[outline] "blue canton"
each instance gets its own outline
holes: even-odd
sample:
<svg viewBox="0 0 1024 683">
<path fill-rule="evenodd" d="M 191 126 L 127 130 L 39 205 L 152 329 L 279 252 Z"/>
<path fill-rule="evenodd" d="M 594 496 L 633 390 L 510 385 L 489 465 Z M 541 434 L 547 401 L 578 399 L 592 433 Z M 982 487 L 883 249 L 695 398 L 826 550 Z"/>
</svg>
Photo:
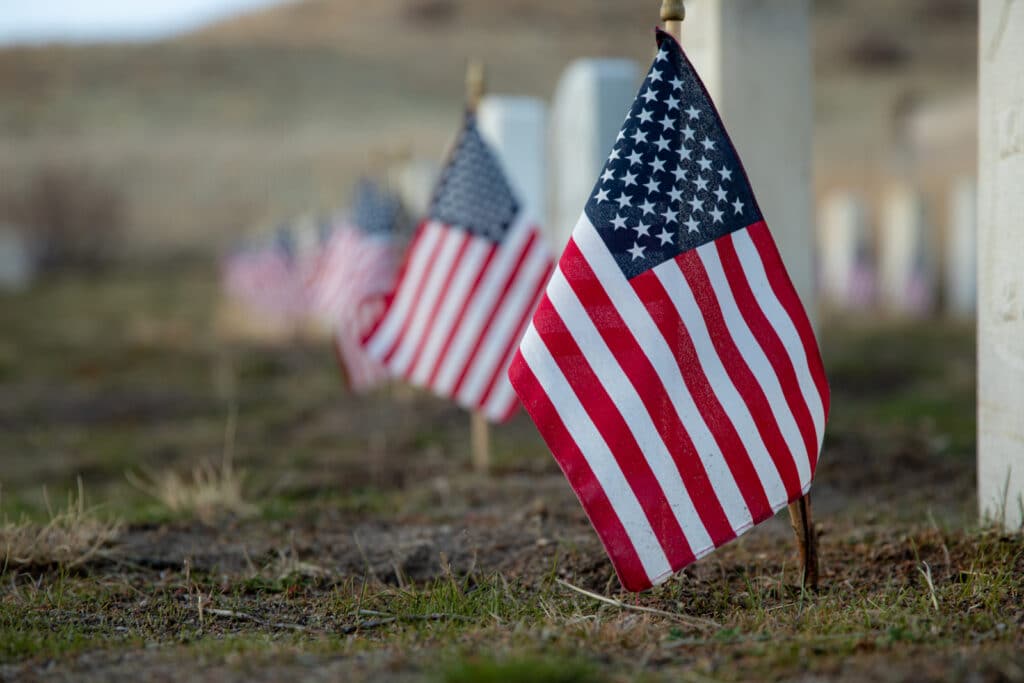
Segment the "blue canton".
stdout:
<svg viewBox="0 0 1024 683">
<path fill-rule="evenodd" d="M 357 185 L 353 205 L 352 220 L 364 233 L 387 235 L 393 232 L 399 216 L 400 208 L 398 200 L 384 191 L 375 183 L 362 178 Z"/>
<path fill-rule="evenodd" d="M 657 56 L 640 89 L 584 211 L 629 279 L 685 252 L 761 220 L 761 216 L 744 171 L 714 106 L 694 70 L 671 36 L 659 31 Z"/>
<path fill-rule="evenodd" d="M 433 219 L 495 242 L 501 241 L 513 223 L 520 207 L 498 159 L 480 134 L 473 116 L 468 114 L 465 126 L 443 171 L 428 214 Z"/>
</svg>

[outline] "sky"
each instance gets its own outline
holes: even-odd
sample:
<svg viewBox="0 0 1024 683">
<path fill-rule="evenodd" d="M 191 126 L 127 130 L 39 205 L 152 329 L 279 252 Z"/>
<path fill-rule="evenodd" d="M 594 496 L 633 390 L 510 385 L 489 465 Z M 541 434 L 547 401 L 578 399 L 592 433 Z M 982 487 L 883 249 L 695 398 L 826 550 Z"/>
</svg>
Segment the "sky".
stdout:
<svg viewBox="0 0 1024 683">
<path fill-rule="evenodd" d="M 0 0 L 0 44 L 34 44 L 52 42 L 136 41 L 154 39 L 176 34 L 240 12 L 283 2 L 288 0 Z"/>
</svg>

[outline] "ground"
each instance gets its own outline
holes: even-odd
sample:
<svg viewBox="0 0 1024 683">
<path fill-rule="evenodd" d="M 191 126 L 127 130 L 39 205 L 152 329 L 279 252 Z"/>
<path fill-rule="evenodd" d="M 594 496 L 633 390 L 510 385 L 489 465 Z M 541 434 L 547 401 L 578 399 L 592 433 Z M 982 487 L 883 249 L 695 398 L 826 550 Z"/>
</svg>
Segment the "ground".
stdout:
<svg viewBox="0 0 1024 683">
<path fill-rule="evenodd" d="M 0 680 L 348 680 L 445 681 L 804 680 L 1024 680 L 1024 541 L 977 521 L 974 494 L 974 351 L 971 325 L 948 322 L 917 324 L 825 319 L 822 341 L 833 393 L 833 412 L 813 494 L 821 536 L 822 582 L 818 592 L 800 590 L 795 549 L 784 514 L 696 564 L 661 587 L 637 596 L 623 593 L 581 508 L 526 417 L 493 430 L 495 469 L 487 478 L 469 467 L 467 416 L 446 404 L 395 386 L 363 399 L 344 391 L 327 343 L 305 337 L 280 346 L 246 342 L 215 332 L 219 289 L 212 269 L 189 262 L 93 275 L 57 277 L 24 294 L 0 297 L 5 333 L 0 340 L 0 454 L 2 458 L 0 612 Z"/>
</svg>

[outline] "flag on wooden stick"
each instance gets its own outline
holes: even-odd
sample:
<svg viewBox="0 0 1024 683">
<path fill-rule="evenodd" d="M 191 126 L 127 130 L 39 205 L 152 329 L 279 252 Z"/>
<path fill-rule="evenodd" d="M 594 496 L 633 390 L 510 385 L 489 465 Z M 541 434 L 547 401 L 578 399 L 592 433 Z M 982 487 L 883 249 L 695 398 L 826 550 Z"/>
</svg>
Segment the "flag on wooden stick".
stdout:
<svg viewBox="0 0 1024 683">
<path fill-rule="evenodd" d="M 658 31 L 659 50 L 512 363 L 511 382 L 580 499 L 627 590 L 644 590 L 767 518 L 808 491 L 822 440 L 830 396 L 813 332 L 757 204 L 740 160 L 704 87 L 674 38 Z"/>
<path fill-rule="evenodd" d="M 474 117 L 470 113 L 442 174 L 426 219 L 419 225 L 388 308 L 364 343 L 368 353 L 388 367 L 394 374 L 499 422 L 509 417 L 519 403 L 506 377 L 509 362 L 549 274 L 553 262 L 536 222 L 523 210 L 497 158 L 479 133 Z"/>
</svg>

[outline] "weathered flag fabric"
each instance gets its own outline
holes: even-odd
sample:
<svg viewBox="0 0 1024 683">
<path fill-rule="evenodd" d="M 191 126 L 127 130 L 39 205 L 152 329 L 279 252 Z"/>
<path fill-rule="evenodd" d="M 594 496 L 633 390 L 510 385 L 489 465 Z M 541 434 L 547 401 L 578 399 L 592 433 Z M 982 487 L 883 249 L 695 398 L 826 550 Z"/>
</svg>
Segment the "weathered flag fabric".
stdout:
<svg viewBox="0 0 1024 683">
<path fill-rule="evenodd" d="M 318 317 L 328 322 L 334 331 L 336 352 L 350 389 L 359 393 L 371 389 L 389 378 L 386 368 L 364 350 L 361 343 L 363 337 L 379 319 L 384 309 L 386 297 L 393 289 L 398 268 L 399 252 L 394 233 L 400 213 L 400 201 L 367 179 L 357 185 L 351 213 L 331 234 L 310 287 L 312 307 Z"/>
<path fill-rule="evenodd" d="M 280 227 L 268 243 L 250 245 L 231 254 L 224 261 L 222 271 L 224 286 L 228 294 L 241 302 L 257 314 L 271 319 L 289 321 L 298 318 L 304 311 L 304 296 L 297 272 L 293 239 L 287 227 Z"/>
<path fill-rule="evenodd" d="M 469 115 L 442 174 L 426 219 L 419 226 L 387 310 L 364 343 L 368 353 L 415 386 L 424 387 L 496 422 L 511 416 L 519 403 L 507 378 L 507 367 L 549 274 L 553 262 L 537 224 L 523 210 L 495 154 L 481 136 L 473 116 Z"/>
<path fill-rule="evenodd" d="M 673 37 L 659 31 L 658 52 L 510 367 L 511 382 L 589 515 L 626 589 L 645 590 L 769 517 L 808 490 L 816 464 L 828 409 L 828 388 L 812 330 L 756 202 L 741 162 L 701 81 Z"/>
</svg>

